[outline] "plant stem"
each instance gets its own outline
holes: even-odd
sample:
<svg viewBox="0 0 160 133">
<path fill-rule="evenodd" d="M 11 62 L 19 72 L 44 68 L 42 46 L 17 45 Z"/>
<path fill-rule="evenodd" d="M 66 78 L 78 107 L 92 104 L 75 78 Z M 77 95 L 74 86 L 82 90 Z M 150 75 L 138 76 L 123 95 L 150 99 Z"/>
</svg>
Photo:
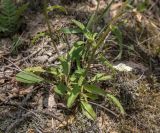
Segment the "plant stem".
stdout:
<svg viewBox="0 0 160 133">
<path fill-rule="evenodd" d="M 47 0 L 43 0 L 44 6 L 44 13 L 45 19 L 48 29 L 49 35 L 51 39 L 51 41 L 54 47 L 56 52 L 58 55 L 59 57 L 60 55 L 59 51 L 54 41 L 54 38 L 53 37 L 51 28 L 48 15 L 47 10 Z"/>
<path fill-rule="evenodd" d="M 95 47 L 93 48 L 91 56 L 88 62 L 88 64 L 86 70 L 86 76 L 87 74 L 87 73 L 93 60 L 95 56 L 95 54 L 97 50 L 101 45 L 101 43 L 102 45 L 106 37 L 110 32 L 110 25 L 116 24 L 115 23 L 119 17 L 123 14 L 123 12 L 121 9 L 118 14 L 109 22 L 110 23 L 106 25 L 104 29 L 104 32 L 102 32 L 98 39 Z M 123 8 L 126 4 L 125 3 L 122 7 L 122 10 Z"/>
</svg>

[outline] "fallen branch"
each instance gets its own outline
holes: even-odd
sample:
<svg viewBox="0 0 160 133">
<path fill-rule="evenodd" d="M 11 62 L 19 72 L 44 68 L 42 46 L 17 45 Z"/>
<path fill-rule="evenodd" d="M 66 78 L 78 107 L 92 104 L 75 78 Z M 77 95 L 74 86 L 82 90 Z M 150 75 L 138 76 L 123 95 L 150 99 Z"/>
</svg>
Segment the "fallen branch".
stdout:
<svg viewBox="0 0 160 133">
<path fill-rule="evenodd" d="M 95 105 L 101 108 L 102 108 L 113 115 L 117 117 L 118 117 L 120 116 L 107 108 L 99 104 L 89 101 L 90 104 Z"/>
</svg>

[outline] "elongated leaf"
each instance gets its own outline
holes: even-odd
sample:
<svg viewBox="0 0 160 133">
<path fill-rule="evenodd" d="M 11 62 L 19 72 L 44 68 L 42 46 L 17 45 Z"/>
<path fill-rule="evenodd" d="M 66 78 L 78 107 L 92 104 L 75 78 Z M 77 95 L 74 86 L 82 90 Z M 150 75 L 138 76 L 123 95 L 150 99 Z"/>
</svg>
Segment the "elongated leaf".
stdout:
<svg viewBox="0 0 160 133">
<path fill-rule="evenodd" d="M 94 12 L 91 16 L 87 24 L 87 29 L 91 30 L 94 22 L 95 22 L 96 13 Z"/>
<path fill-rule="evenodd" d="M 56 5 L 52 6 L 47 7 L 47 12 L 50 12 L 54 10 L 59 10 L 63 12 L 67 13 L 66 9 L 62 6 Z"/>
<path fill-rule="evenodd" d="M 57 77 L 61 76 L 62 75 L 58 72 L 58 68 L 54 67 L 48 67 L 46 70 L 47 72 Z"/>
<path fill-rule="evenodd" d="M 32 39 L 31 43 L 34 44 L 41 38 L 46 36 L 48 35 L 44 32 L 39 32 L 41 33 L 37 33 Z"/>
<path fill-rule="evenodd" d="M 97 119 L 96 118 L 96 114 L 93 109 L 91 105 L 87 102 L 83 101 L 81 101 L 82 106 L 80 107 L 82 107 L 82 111 L 84 114 L 84 116 L 85 114 L 87 118 L 93 120 Z"/>
<path fill-rule="evenodd" d="M 84 82 L 85 78 L 84 76 L 80 76 L 78 81 L 78 85 L 81 86 L 82 86 L 83 82 Z"/>
<path fill-rule="evenodd" d="M 82 31 L 78 28 L 62 28 L 61 31 L 66 34 L 75 34 L 82 33 Z"/>
<path fill-rule="evenodd" d="M 102 55 L 100 55 L 99 58 L 101 62 L 105 65 L 107 65 L 105 66 L 111 69 L 114 70 L 114 68 L 112 64 Z"/>
<path fill-rule="evenodd" d="M 97 81 L 102 81 L 109 80 L 113 77 L 109 75 L 107 75 L 104 73 L 99 73 L 95 75 L 91 80 L 92 82 Z"/>
<path fill-rule="evenodd" d="M 78 96 L 80 92 L 80 87 L 78 85 L 74 85 L 74 86 L 68 98 L 67 103 L 67 107 L 70 108 L 71 108 L 73 104 Z"/>
<path fill-rule="evenodd" d="M 103 96 L 105 96 L 106 92 L 100 88 L 97 87 L 93 85 L 86 85 L 85 84 L 84 89 L 91 93 Z"/>
<path fill-rule="evenodd" d="M 98 21 L 99 21 L 108 13 L 111 6 L 114 1 L 115 0 L 111 0 L 110 2 L 103 11 L 100 16 L 98 16 L 94 22 L 94 24 L 98 23 Z"/>
<path fill-rule="evenodd" d="M 54 91 L 60 95 L 64 95 L 65 94 L 67 90 L 67 86 L 62 83 L 61 83 L 57 85 L 56 85 L 54 89 Z"/>
<path fill-rule="evenodd" d="M 85 69 L 79 69 L 75 71 L 75 74 L 80 75 L 84 75 L 85 71 Z"/>
<path fill-rule="evenodd" d="M 77 41 L 69 52 L 69 55 L 72 60 L 80 59 L 82 50 L 84 49 L 84 45 L 83 47 L 84 42 L 82 41 L 78 41 L 78 43 Z"/>
<path fill-rule="evenodd" d="M 84 29 L 85 31 L 85 25 L 84 27 L 83 23 L 80 22 L 74 19 L 71 21 L 83 31 Z"/>
<path fill-rule="evenodd" d="M 88 119 L 93 120 L 94 120 L 90 114 L 86 111 L 82 105 L 81 106 L 82 112 Z"/>
<path fill-rule="evenodd" d="M 110 99 L 119 109 L 122 114 L 126 113 L 125 112 L 121 104 L 117 98 L 110 94 L 108 94 L 103 90 L 102 89 L 97 87 L 93 85 L 86 85 L 85 84 L 84 89 L 91 93 L 103 96 Z"/>
<path fill-rule="evenodd" d="M 106 94 L 107 97 L 119 108 L 122 115 L 126 114 L 125 113 L 124 109 L 118 99 L 114 96 L 110 94 Z"/>
<path fill-rule="evenodd" d="M 61 57 L 59 58 L 61 63 L 62 67 L 63 70 L 62 70 L 65 75 L 68 76 L 70 72 L 70 63 L 71 62 L 67 61 L 68 60 L 63 57 Z"/>
<path fill-rule="evenodd" d="M 45 80 L 39 76 L 36 75 L 30 72 L 27 72 L 23 71 L 19 73 L 16 75 L 16 80 L 24 83 L 31 83 L 29 84 L 39 83 Z"/>
<path fill-rule="evenodd" d="M 70 78 L 70 82 L 71 81 L 73 82 L 77 80 L 77 77 L 75 73 L 73 73 Z"/>
<path fill-rule="evenodd" d="M 98 99 L 98 95 L 97 95 L 90 93 L 86 93 L 84 94 L 83 95 L 83 96 L 92 100 L 97 100 Z"/>
<path fill-rule="evenodd" d="M 31 72 L 40 72 L 41 73 L 47 71 L 43 69 L 43 68 L 39 66 L 37 67 L 29 67 L 25 69 L 24 70 L 24 71 Z"/>
</svg>

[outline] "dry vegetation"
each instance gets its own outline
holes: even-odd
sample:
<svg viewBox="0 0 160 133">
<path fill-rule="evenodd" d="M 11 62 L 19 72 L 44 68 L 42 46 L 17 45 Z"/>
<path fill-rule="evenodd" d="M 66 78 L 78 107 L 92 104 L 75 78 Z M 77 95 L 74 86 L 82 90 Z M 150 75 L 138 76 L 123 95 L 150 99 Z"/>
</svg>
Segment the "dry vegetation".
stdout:
<svg viewBox="0 0 160 133">
<path fill-rule="evenodd" d="M 125 115 L 121 116 L 119 109 L 110 101 L 101 97 L 97 100 L 90 100 L 89 102 L 93 107 L 97 115 L 94 121 L 86 118 L 78 105 L 78 99 L 71 109 L 66 106 L 66 99 L 62 96 L 57 95 L 54 91 L 53 86 L 55 82 L 30 85 L 17 82 L 16 78 L 16 74 L 29 67 L 38 66 L 45 68 L 58 66 L 59 63 L 58 56 L 53 45 L 52 41 L 56 44 L 60 55 L 65 55 L 74 42 L 84 37 L 74 34 L 65 35 L 61 32 L 59 32 L 61 28 L 74 26 L 71 20 L 75 19 L 85 24 L 96 9 L 97 3 L 93 0 L 83 0 L 79 1 L 75 0 L 50 0 L 50 5 L 61 5 L 66 9 L 67 13 L 59 11 L 49 12 L 49 19 L 53 36 L 52 40 L 48 33 L 48 28 L 45 21 L 45 17 L 42 10 L 43 5 L 41 2 L 32 0 L 33 3 L 30 3 L 27 8 L 21 16 L 21 25 L 15 32 L 12 24 L 9 33 L 6 29 L 1 30 L 1 21 L 0 24 L 0 133 L 122 133 L 151 133 L 156 133 L 160 132 L 160 0 L 146 0 L 146 4 L 143 0 L 134 0 L 126 10 L 122 16 L 118 18 L 117 23 L 118 31 L 113 25 L 113 29 L 104 41 L 104 45 L 100 47 L 96 54 L 100 53 L 104 54 L 106 59 L 117 69 L 118 63 L 120 67 L 119 69 L 123 69 L 124 65 L 132 71 L 114 70 L 110 67 L 101 64 L 97 59 L 90 64 L 90 71 L 88 72 L 89 78 L 96 73 L 106 73 L 107 75 L 114 74 L 112 80 L 103 81 L 99 81 L 96 85 L 111 94 L 118 98 L 125 111 Z M 113 2 L 108 13 L 104 15 L 102 20 L 100 20 L 98 26 L 94 27 L 95 31 L 99 33 L 101 28 L 116 16 L 120 10 L 123 4 L 120 0 Z M 98 15 L 100 14 L 109 2 L 109 0 L 100 0 Z M 51 81 L 52 77 L 46 73 L 42 74 Z M 19 1 L 15 4 L 22 6 L 23 1 Z M 13 32 L 10 32 L 13 28 Z"/>
</svg>

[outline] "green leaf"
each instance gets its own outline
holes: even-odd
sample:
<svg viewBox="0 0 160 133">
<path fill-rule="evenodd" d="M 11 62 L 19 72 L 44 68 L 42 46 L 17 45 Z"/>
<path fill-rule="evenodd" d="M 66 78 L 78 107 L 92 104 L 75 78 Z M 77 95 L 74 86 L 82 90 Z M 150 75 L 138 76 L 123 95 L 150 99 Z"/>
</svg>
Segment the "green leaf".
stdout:
<svg viewBox="0 0 160 133">
<path fill-rule="evenodd" d="M 19 73 L 16 75 L 16 80 L 24 83 L 31 83 L 29 84 L 39 83 L 45 80 L 39 76 L 36 75 L 30 72 L 27 72 L 23 71 Z"/>
<path fill-rule="evenodd" d="M 55 76 L 60 76 L 60 73 L 59 73 L 57 68 L 53 67 L 50 67 L 46 69 L 47 72 L 54 75 Z"/>
<path fill-rule="evenodd" d="M 77 77 L 75 73 L 73 73 L 70 77 L 70 81 L 74 82 L 75 80 L 76 82 Z"/>
<path fill-rule="evenodd" d="M 54 89 L 55 92 L 60 95 L 64 95 L 65 94 L 67 90 L 67 86 L 62 83 L 61 83 L 57 85 L 56 85 Z"/>
<path fill-rule="evenodd" d="M 85 30 L 85 25 L 84 27 L 83 23 L 80 22 L 74 19 L 71 21 L 83 31 Z"/>
<path fill-rule="evenodd" d="M 107 95 L 106 94 L 106 92 L 100 88 L 97 87 L 93 85 L 84 85 L 84 89 L 91 93 L 103 96 Z"/>
<path fill-rule="evenodd" d="M 75 71 L 75 74 L 80 75 L 84 75 L 84 74 L 86 70 L 84 69 L 79 69 Z"/>
<path fill-rule="evenodd" d="M 92 100 L 97 100 L 98 98 L 98 96 L 94 94 L 90 93 L 86 93 L 84 94 L 83 95 L 83 96 Z"/>
<path fill-rule="evenodd" d="M 85 84 L 84 89 L 91 93 L 103 96 L 109 98 L 120 110 L 120 111 L 122 114 L 122 116 L 125 112 L 121 104 L 117 98 L 110 94 L 108 94 L 103 90 L 102 89 L 97 87 L 93 85 L 86 85 Z"/>
<path fill-rule="evenodd" d="M 125 113 L 124 109 L 118 99 L 114 96 L 110 94 L 106 94 L 106 98 L 107 97 L 119 108 L 122 115 L 126 114 Z"/>
<path fill-rule="evenodd" d="M 110 3 L 109 2 L 103 11 L 102 11 L 101 15 L 97 17 L 94 23 L 95 24 L 101 20 L 106 14 L 109 14 L 107 13 L 111 10 L 109 10 L 111 6 L 115 0 L 111 0 Z"/>
<path fill-rule="evenodd" d="M 78 81 L 78 85 L 81 86 L 82 86 L 83 82 L 84 82 L 85 78 L 84 76 L 80 76 Z"/>
<path fill-rule="evenodd" d="M 91 30 L 95 21 L 96 15 L 98 15 L 94 12 L 91 16 L 87 24 L 87 29 Z"/>
<path fill-rule="evenodd" d="M 91 82 L 95 82 L 96 80 L 96 82 L 100 81 L 104 81 L 112 79 L 112 76 L 108 75 L 107 75 L 104 73 L 99 73 L 95 75 L 91 80 Z"/>
<path fill-rule="evenodd" d="M 45 32 L 40 32 L 36 34 L 31 41 L 32 44 L 34 44 L 41 38 L 47 36 Z"/>
<path fill-rule="evenodd" d="M 66 34 L 75 34 L 82 33 L 82 31 L 78 28 L 62 28 L 61 31 Z"/>
<path fill-rule="evenodd" d="M 69 61 L 63 57 L 61 57 L 59 58 L 62 66 L 62 70 L 65 75 L 68 76 L 70 72 L 70 69 L 71 65 Z"/>
<path fill-rule="evenodd" d="M 75 43 L 74 44 L 74 45 L 70 51 L 69 50 L 69 55 L 72 60 L 74 60 L 78 59 L 79 60 L 81 56 L 81 52 L 82 52 L 84 48 L 83 44 L 85 43 L 83 41 L 79 41 Z"/>
<path fill-rule="evenodd" d="M 105 66 L 111 69 L 114 70 L 114 68 L 112 64 L 102 55 L 101 56 L 100 54 L 99 59 L 104 65 L 107 65 Z"/>
<path fill-rule="evenodd" d="M 42 73 L 46 71 L 46 69 L 45 71 L 42 67 L 38 66 L 39 67 L 29 67 L 25 69 L 24 70 L 24 71 L 29 72 L 34 72 L 32 73 L 37 72 Z"/>
<path fill-rule="evenodd" d="M 58 10 L 57 9 L 63 12 L 67 13 L 66 9 L 62 6 L 56 5 L 52 6 L 47 7 L 47 12 L 50 12 L 54 10 Z"/>
<path fill-rule="evenodd" d="M 96 118 L 96 114 L 93 109 L 91 105 L 87 102 L 83 101 L 81 101 L 81 106 L 83 114 L 86 115 L 87 118 L 93 120 L 97 119 Z"/>
<path fill-rule="evenodd" d="M 71 108 L 73 104 L 78 96 L 80 92 L 80 87 L 78 85 L 74 85 L 72 90 L 67 100 L 67 107 L 70 108 Z"/>
</svg>

